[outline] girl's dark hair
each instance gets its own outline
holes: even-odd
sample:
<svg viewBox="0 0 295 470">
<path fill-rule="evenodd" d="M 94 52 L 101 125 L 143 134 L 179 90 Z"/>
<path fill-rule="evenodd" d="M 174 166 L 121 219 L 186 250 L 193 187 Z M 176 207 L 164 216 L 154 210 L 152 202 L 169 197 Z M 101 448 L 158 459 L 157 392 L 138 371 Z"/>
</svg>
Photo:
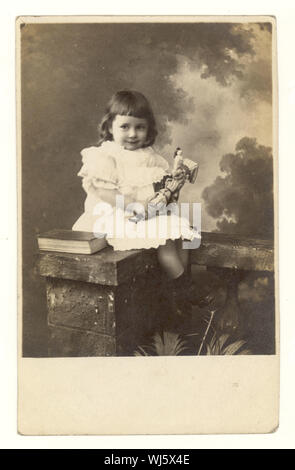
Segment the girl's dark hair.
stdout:
<svg viewBox="0 0 295 470">
<path fill-rule="evenodd" d="M 139 92 L 128 90 L 123 90 L 114 94 L 108 103 L 105 114 L 99 126 L 99 135 L 100 137 L 99 144 L 107 140 L 113 140 L 113 137 L 109 130 L 116 115 L 120 115 L 133 116 L 139 118 L 145 118 L 148 123 L 148 130 L 147 139 L 144 147 L 150 146 L 154 143 L 157 133 L 155 119 L 149 103 L 145 96 Z"/>
</svg>

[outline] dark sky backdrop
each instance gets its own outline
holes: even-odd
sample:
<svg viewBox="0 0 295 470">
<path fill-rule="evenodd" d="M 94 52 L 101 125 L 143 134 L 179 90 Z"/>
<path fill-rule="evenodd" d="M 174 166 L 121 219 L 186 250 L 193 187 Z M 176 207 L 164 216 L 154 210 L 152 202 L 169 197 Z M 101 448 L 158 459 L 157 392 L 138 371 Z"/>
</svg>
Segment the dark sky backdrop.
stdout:
<svg viewBox="0 0 295 470">
<path fill-rule="evenodd" d="M 271 160 L 272 134 L 272 117 L 271 32 L 269 25 L 192 23 L 174 24 L 120 24 L 28 24 L 23 27 L 21 48 L 22 60 L 22 172 L 24 272 L 24 351 L 27 356 L 41 353 L 46 341 L 44 285 L 40 284 L 36 263 L 37 248 L 36 234 L 54 227 L 70 228 L 83 209 L 84 195 L 80 180 L 76 175 L 81 165 L 80 150 L 97 142 L 97 127 L 109 97 L 120 88 L 131 88 L 143 92 L 151 102 L 158 123 L 159 137 L 156 142 L 157 149 L 170 160 L 176 146 L 182 146 L 185 156 L 200 162 L 200 171 L 197 184 L 183 188 L 182 200 L 203 202 L 202 230 L 211 230 L 221 223 L 226 212 L 214 210 L 220 176 L 231 179 L 231 170 L 223 175 L 220 163 L 224 154 L 235 154 L 237 143 L 243 138 L 257 139 L 256 144 L 263 154 L 254 154 L 259 158 Z M 226 214 L 234 224 L 239 223 L 240 208 Z M 258 205 L 257 214 L 262 211 L 265 199 L 252 198 Z M 235 188 L 239 194 L 238 181 L 243 180 L 243 163 Z M 265 165 L 271 172 L 271 163 Z M 243 226 L 248 227 L 244 216 Z"/>
</svg>

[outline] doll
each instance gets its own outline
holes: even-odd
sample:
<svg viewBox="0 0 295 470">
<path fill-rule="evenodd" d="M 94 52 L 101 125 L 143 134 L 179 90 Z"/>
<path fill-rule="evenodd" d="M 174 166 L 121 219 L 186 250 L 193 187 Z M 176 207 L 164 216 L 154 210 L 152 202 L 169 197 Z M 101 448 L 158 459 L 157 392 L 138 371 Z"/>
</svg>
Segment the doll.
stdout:
<svg viewBox="0 0 295 470">
<path fill-rule="evenodd" d="M 180 190 L 184 184 L 183 175 L 185 180 L 193 184 L 197 178 L 198 168 L 198 163 L 188 159 L 183 159 L 182 150 L 178 146 L 174 154 L 174 163 L 172 172 L 164 177 L 161 183 L 162 188 L 155 187 L 156 190 L 154 196 L 148 200 L 148 207 L 144 214 L 137 214 L 128 219 L 136 223 L 140 220 L 145 219 L 149 216 L 152 216 L 172 202 L 177 202 Z"/>
</svg>

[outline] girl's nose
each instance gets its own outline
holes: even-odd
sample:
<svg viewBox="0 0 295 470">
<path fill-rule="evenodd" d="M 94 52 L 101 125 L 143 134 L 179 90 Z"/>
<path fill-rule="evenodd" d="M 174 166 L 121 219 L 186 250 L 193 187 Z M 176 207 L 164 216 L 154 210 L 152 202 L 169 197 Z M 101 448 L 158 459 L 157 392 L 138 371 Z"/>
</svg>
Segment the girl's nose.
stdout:
<svg viewBox="0 0 295 470">
<path fill-rule="evenodd" d="M 130 127 L 129 132 L 129 136 L 132 137 L 136 136 L 136 129 L 132 127 Z"/>
</svg>

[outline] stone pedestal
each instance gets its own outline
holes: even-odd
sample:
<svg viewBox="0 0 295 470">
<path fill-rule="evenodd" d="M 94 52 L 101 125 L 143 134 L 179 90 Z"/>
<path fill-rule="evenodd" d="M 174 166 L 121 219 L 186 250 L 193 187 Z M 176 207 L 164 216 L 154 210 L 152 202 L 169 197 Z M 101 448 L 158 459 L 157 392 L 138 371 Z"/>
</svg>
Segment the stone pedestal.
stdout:
<svg viewBox="0 0 295 470">
<path fill-rule="evenodd" d="M 49 349 L 48 353 L 50 357 L 70 357 L 132 355 L 135 348 L 143 340 L 145 336 L 153 331 L 157 316 L 160 274 L 155 250 L 135 250 L 123 252 L 114 252 L 110 246 L 93 255 L 82 255 L 52 252 L 40 252 L 39 264 L 40 274 L 46 278 L 49 335 Z"/>
</svg>

